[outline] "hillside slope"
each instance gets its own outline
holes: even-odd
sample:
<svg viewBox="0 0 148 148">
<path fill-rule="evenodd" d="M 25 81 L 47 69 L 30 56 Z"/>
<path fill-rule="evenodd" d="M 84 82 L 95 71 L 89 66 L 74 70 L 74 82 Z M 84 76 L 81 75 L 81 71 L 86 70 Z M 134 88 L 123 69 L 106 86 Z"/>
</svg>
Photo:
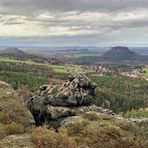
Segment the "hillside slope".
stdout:
<svg viewBox="0 0 148 148">
<path fill-rule="evenodd" d="M 18 95 L 14 89 L 8 84 L 4 82 L 0 81 L 0 139 L 8 135 L 12 134 L 21 133 L 25 132 L 26 128 L 27 128 L 31 125 L 34 124 L 34 120 L 30 112 L 29 112 L 24 104 L 18 96 Z"/>
<path fill-rule="evenodd" d="M 6 49 L 0 50 L 0 56 L 19 56 L 17 57 L 22 56 L 29 55 L 27 54 L 26 53 L 22 51 L 17 48 L 8 48 Z"/>
<path fill-rule="evenodd" d="M 40 87 L 41 91 L 39 96 L 35 99 L 31 98 L 29 105 L 31 105 L 32 109 L 36 109 L 34 114 L 40 121 L 48 117 L 49 122 L 45 122 L 46 126 L 33 128 L 32 132 L 25 131 L 26 127 L 32 123 L 33 119 L 30 113 L 26 108 L 21 102 L 17 94 L 10 85 L 4 82 L 0 82 L 0 147 L 7 148 L 11 147 L 18 148 L 34 148 L 32 147 L 41 148 L 64 148 L 81 148 L 79 147 L 96 148 L 98 147 L 103 148 L 147 148 L 148 141 L 147 140 L 148 137 L 147 132 L 148 120 L 137 120 L 125 119 L 116 115 L 111 113 L 110 110 L 105 109 L 98 107 L 88 105 L 92 100 L 91 96 L 94 97 L 94 90 L 96 86 L 87 78 L 81 75 L 77 78 L 70 76 L 68 82 L 58 87 L 54 85 L 49 90 L 47 85 Z M 56 130 L 47 128 L 47 123 L 48 125 L 50 121 L 53 123 L 48 126 L 51 126 L 55 122 L 60 122 L 60 128 Z M 55 100 L 50 97 L 52 96 L 58 94 L 60 96 Z M 45 110 L 49 112 L 44 112 L 45 117 L 40 114 Z M 42 96 L 46 96 L 47 91 L 49 96 L 45 98 Z M 75 93 L 77 96 L 71 98 Z M 71 107 L 74 102 L 75 106 Z M 64 96 L 68 94 L 68 98 Z M 83 104 L 83 107 L 78 105 Z M 50 102 L 53 105 L 49 105 Z M 69 92 L 72 93 L 70 96 Z M 38 110 L 40 112 L 35 112 Z M 59 104 L 60 106 L 56 105 Z"/>
</svg>

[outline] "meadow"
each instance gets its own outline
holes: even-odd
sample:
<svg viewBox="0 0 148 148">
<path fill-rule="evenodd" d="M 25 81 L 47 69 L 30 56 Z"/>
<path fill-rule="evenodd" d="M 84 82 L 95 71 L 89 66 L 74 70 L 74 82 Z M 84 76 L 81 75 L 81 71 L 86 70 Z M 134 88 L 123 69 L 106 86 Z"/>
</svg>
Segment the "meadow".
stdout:
<svg viewBox="0 0 148 148">
<path fill-rule="evenodd" d="M 148 68 L 144 68 L 143 71 L 144 71 L 146 76 L 148 76 Z"/>
<path fill-rule="evenodd" d="M 148 110 L 134 110 L 126 112 L 126 114 L 124 114 L 124 117 L 127 118 L 141 118 L 145 117 L 143 118 L 148 118 Z"/>
<path fill-rule="evenodd" d="M 48 84 L 48 83 L 53 77 L 56 78 L 61 77 L 59 78 L 65 79 L 65 78 L 68 73 L 66 66 L 54 65 L 50 65 L 38 63 L 36 63 L 29 61 L 21 61 L 9 59 L 0 59 L 0 80 L 3 81 L 4 81 L 12 85 L 16 90 L 20 88 L 26 87 L 31 91 L 36 91 L 40 86 L 44 84 Z"/>
<path fill-rule="evenodd" d="M 77 53 L 73 55 L 75 56 L 74 57 L 78 58 L 85 57 L 96 57 L 102 55 L 98 53 Z"/>
<path fill-rule="evenodd" d="M 57 73 L 68 73 L 68 66 L 64 65 L 56 65 L 52 64 L 40 63 L 36 63 L 32 61 L 21 61 L 14 59 L 4 58 L 0 58 L 0 62 L 16 63 L 18 63 L 30 65 L 45 66 L 53 68 L 54 72 Z"/>
</svg>

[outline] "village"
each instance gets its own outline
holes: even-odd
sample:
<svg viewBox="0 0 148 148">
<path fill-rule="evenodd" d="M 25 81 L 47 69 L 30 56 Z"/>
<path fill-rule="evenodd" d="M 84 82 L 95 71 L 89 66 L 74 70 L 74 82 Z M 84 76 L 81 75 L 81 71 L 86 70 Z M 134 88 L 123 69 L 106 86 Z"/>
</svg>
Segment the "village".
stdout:
<svg viewBox="0 0 148 148">
<path fill-rule="evenodd" d="M 118 68 L 117 66 L 106 65 L 100 64 L 98 65 L 71 65 L 70 73 L 71 72 L 80 73 L 84 73 L 88 75 L 101 77 L 108 76 L 114 76 L 116 77 L 118 75 L 125 76 L 133 78 L 142 79 L 144 79 L 148 81 L 148 76 L 146 75 L 146 71 L 143 69 L 148 68 L 148 65 L 143 65 L 139 67 L 122 68 Z"/>
</svg>

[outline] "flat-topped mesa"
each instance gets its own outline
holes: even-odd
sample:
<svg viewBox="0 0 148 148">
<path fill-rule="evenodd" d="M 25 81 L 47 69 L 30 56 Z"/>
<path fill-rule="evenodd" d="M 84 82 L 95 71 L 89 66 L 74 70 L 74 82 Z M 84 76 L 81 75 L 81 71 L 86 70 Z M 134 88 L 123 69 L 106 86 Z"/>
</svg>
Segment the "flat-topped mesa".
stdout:
<svg viewBox="0 0 148 148">
<path fill-rule="evenodd" d="M 46 105 L 51 104 L 49 105 L 58 106 L 75 106 L 88 105 L 92 104 L 95 94 L 95 92 L 96 84 L 90 81 L 86 76 L 81 74 L 76 74 L 78 75 L 70 75 L 67 82 L 61 85 L 52 85 L 54 86 L 49 85 L 45 85 L 40 87 L 40 91 L 37 92 L 35 96 L 32 97 L 35 98 L 44 97 L 43 103 Z"/>
</svg>

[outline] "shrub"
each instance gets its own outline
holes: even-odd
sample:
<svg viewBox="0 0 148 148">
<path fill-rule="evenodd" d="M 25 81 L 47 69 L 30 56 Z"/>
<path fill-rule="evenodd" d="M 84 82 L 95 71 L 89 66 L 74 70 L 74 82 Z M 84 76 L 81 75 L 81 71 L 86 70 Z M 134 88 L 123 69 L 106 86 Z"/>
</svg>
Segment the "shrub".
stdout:
<svg viewBox="0 0 148 148">
<path fill-rule="evenodd" d="M 1 130 L 0 133 L 0 140 L 4 138 L 6 135 L 5 131 L 3 130 Z"/>
<path fill-rule="evenodd" d="M 8 123 L 7 122 L 9 119 L 9 114 L 4 112 L 0 111 L 0 122 L 4 123 Z"/>
<path fill-rule="evenodd" d="M 85 119 L 87 119 L 91 121 L 95 121 L 98 120 L 98 116 L 94 113 L 86 113 L 88 114 L 84 114 L 83 117 Z"/>
<path fill-rule="evenodd" d="M 17 134 L 21 134 L 25 132 L 24 126 L 22 124 L 13 122 L 14 123 L 9 124 L 5 126 L 5 130 L 7 135 Z"/>
<path fill-rule="evenodd" d="M 0 140 L 3 139 L 6 135 L 6 133 L 4 129 L 4 125 L 0 123 Z"/>
<path fill-rule="evenodd" d="M 114 123 L 113 125 L 108 123 L 109 124 L 104 124 L 104 122 L 102 122 L 102 125 L 98 124 L 98 123 L 94 121 L 92 122 L 83 122 L 72 124 L 68 127 L 68 132 L 71 137 L 75 138 L 75 142 L 76 141 L 78 146 L 80 147 L 99 148 L 118 148 L 116 147 L 125 148 L 139 148 L 140 144 L 138 144 L 137 139 L 133 140 L 133 136 L 128 134 L 128 132 L 123 132 L 123 130 L 118 127 L 114 126 Z M 88 124 L 83 124 L 86 123 Z M 127 124 L 126 126 L 128 126 Z"/>
<path fill-rule="evenodd" d="M 120 120 L 116 120 L 115 123 L 115 125 L 121 128 L 121 129 L 126 131 L 130 131 L 134 133 L 137 132 L 137 129 L 135 125 L 131 122 L 126 121 L 122 120 L 124 121 Z"/>
<path fill-rule="evenodd" d="M 67 130 L 68 128 L 68 133 L 71 135 L 76 135 L 81 133 L 81 131 L 85 131 L 84 130 L 87 126 L 89 123 L 88 121 L 83 121 L 81 122 L 73 123 L 69 124 Z"/>
<path fill-rule="evenodd" d="M 73 138 L 69 137 L 66 130 L 61 128 L 56 132 L 53 130 L 49 130 L 45 127 L 38 127 L 33 130 L 32 135 L 31 137 L 32 141 L 36 147 L 37 148 L 76 148 L 77 146 L 75 140 Z"/>
<path fill-rule="evenodd" d="M 127 118 L 148 118 L 148 110 L 131 110 L 133 111 L 129 111 L 124 114 L 124 117 Z"/>
</svg>

